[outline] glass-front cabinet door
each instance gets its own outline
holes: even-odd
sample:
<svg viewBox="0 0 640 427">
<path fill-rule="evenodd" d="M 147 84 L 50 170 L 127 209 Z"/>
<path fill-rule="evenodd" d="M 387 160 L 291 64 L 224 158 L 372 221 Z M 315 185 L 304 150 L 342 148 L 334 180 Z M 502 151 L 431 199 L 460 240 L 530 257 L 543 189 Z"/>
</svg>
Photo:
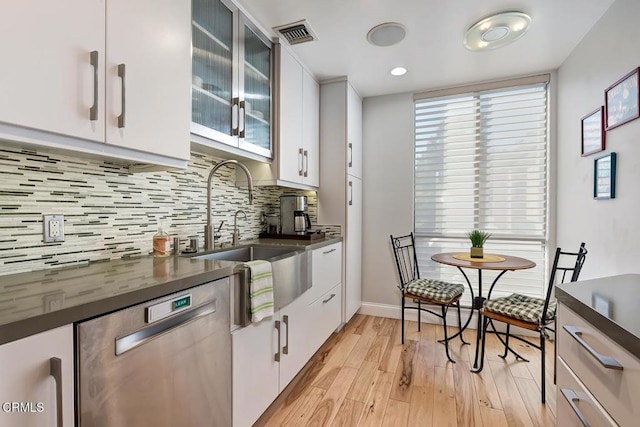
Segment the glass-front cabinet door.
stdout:
<svg viewBox="0 0 640 427">
<path fill-rule="evenodd" d="M 248 21 L 229 0 L 192 0 L 192 133 L 211 141 L 225 144 L 266 157 L 272 157 L 271 130 L 271 42 Z M 202 144 L 202 138 L 197 138 L 196 142 Z"/>
<path fill-rule="evenodd" d="M 243 44 L 241 52 L 241 92 L 245 96 L 240 105 L 241 117 L 241 137 L 240 148 L 255 152 L 271 158 L 271 57 L 271 42 L 254 29 L 250 22 L 241 16 L 241 29 Z"/>
<path fill-rule="evenodd" d="M 232 133 L 234 125 L 232 119 L 237 121 L 237 108 L 233 106 L 233 100 L 238 97 L 236 68 L 234 64 L 237 60 L 237 46 L 234 40 L 237 25 L 236 12 L 220 0 L 192 0 L 192 132 L 207 138 L 231 145 L 238 145 Z M 235 111 L 236 117 L 231 117 Z"/>
</svg>

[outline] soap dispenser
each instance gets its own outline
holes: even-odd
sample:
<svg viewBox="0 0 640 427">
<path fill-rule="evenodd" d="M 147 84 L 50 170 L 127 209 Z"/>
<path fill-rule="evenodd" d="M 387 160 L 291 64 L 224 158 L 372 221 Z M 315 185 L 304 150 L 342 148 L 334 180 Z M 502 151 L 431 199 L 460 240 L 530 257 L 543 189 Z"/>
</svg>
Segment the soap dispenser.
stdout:
<svg viewBox="0 0 640 427">
<path fill-rule="evenodd" d="M 170 237 L 164 230 L 162 223 L 158 226 L 158 231 L 153 237 L 153 257 L 164 257 L 169 256 L 171 252 L 170 245 Z"/>
</svg>

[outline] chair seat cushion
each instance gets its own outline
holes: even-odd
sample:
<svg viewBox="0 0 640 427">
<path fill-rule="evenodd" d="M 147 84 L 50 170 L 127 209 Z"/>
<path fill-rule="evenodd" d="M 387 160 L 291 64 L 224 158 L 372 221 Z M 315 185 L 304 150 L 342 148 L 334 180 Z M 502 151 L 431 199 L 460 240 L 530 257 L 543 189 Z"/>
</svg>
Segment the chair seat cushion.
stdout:
<svg viewBox="0 0 640 427">
<path fill-rule="evenodd" d="M 422 279 L 415 279 L 407 284 L 404 289 L 404 293 L 409 293 L 413 295 L 441 302 L 447 303 L 462 295 L 464 291 L 464 285 L 460 284 L 430 279 Z"/>
<path fill-rule="evenodd" d="M 540 298 L 531 297 L 519 294 L 514 294 L 504 297 L 484 301 L 484 310 L 532 323 L 540 324 L 544 307 L 545 300 Z M 556 301 L 550 301 L 547 309 L 546 320 L 551 320 L 555 317 L 556 307 Z"/>
</svg>

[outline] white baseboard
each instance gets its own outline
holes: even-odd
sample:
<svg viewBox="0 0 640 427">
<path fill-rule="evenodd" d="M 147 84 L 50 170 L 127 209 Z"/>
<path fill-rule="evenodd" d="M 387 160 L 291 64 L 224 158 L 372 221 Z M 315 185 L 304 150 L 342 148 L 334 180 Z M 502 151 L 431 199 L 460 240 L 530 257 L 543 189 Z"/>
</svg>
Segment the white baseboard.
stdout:
<svg viewBox="0 0 640 427">
<path fill-rule="evenodd" d="M 363 302 L 358 312 L 359 314 L 396 319 L 401 319 L 401 307 L 398 305 L 381 304 L 377 303 Z M 442 322 L 441 318 L 422 312 L 421 317 L 422 323 L 436 324 L 441 326 Z M 453 327 L 457 327 L 458 323 L 456 308 L 450 308 L 447 314 L 447 325 Z M 512 333 L 518 335 L 538 337 L 538 333 L 528 330 L 516 327 L 512 327 Z M 417 314 L 417 310 L 407 310 L 405 313 L 405 320 L 413 321 L 417 322 L 418 318 Z M 471 320 L 467 328 L 476 330 L 478 321 L 476 312 L 474 312 Z M 461 308 L 461 314 L 463 326 L 469 315 L 470 308 Z M 494 323 L 498 331 L 505 332 L 505 323 L 499 322 Z"/>
</svg>

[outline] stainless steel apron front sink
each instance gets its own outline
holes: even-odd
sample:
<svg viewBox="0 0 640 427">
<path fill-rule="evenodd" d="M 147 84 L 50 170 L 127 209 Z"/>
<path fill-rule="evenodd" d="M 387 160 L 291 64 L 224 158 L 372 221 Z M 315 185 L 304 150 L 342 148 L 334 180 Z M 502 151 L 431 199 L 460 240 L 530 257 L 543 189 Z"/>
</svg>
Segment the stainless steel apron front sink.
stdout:
<svg viewBox="0 0 640 427">
<path fill-rule="evenodd" d="M 221 260 L 243 262 L 258 260 L 270 261 L 272 267 L 274 295 L 274 310 L 278 310 L 294 300 L 312 286 L 311 271 L 311 253 L 298 247 L 276 246 L 254 244 L 217 250 L 210 253 L 193 256 L 192 259 L 211 260 Z M 246 326 L 251 320 L 249 298 L 249 275 L 247 266 L 239 265 L 236 269 L 240 279 L 235 291 L 234 301 L 236 306 L 234 310 L 235 323 L 241 326 Z"/>
</svg>

